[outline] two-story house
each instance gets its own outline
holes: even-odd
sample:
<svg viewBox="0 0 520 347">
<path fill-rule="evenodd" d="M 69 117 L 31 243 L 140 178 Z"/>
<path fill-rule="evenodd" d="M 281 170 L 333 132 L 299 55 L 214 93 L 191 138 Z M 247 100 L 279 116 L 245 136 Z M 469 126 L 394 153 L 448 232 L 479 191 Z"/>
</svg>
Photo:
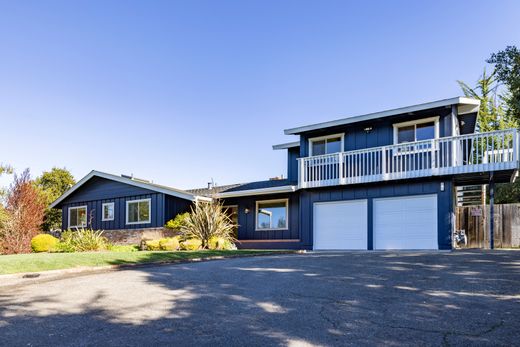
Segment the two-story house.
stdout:
<svg viewBox="0 0 520 347">
<path fill-rule="evenodd" d="M 298 136 L 300 141 L 272 146 L 276 150 L 287 151 L 287 179 L 256 182 L 204 189 L 195 189 L 176 194 L 173 198 L 188 202 L 209 198 L 222 200 L 239 225 L 237 233 L 240 248 L 278 248 L 330 250 L 347 249 L 451 249 L 455 220 L 455 187 L 461 185 L 506 182 L 515 179 L 518 168 L 518 135 L 516 129 L 479 133 L 476 128 L 479 105 L 479 100 L 460 97 L 448 99 L 294 128 L 285 130 L 285 134 Z M 68 195 L 57 200 L 52 206 L 64 209 L 64 228 L 70 227 L 70 207 L 89 205 L 73 195 L 81 191 L 81 185 L 76 185 Z M 186 204 L 178 204 L 184 207 L 175 211 L 155 213 L 162 216 L 154 227 L 173 217 L 172 213 L 187 210 Z M 114 199 L 109 190 L 97 196 L 98 200 Z M 118 212 L 122 218 L 131 214 L 128 210 Z M 124 223 L 118 223 L 118 229 L 124 229 Z M 104 209 L 97 216 L 103 218 Z"/>
</svg>

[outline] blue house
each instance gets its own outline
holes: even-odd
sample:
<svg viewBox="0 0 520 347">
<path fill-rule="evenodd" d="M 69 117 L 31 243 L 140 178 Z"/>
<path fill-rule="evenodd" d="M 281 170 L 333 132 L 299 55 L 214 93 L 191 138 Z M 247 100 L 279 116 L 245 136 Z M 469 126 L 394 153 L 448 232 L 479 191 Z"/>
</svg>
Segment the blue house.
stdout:
<svg viewBox="0 0 520 347">
<path fill-rule="evenodd" d="M 50 205 L 54 208 L 62 209 L 62 230 L 88 227 L 105 231 L 105 235 L 113 241 L 123 243 L 139 243 L 142 238 L 157 238 L 168 236 L 172 233 L 163 228 L 166 222 L 178 214 L 190 211 L 190 206 L 197 201 L 210 201 L 210 198 L 199 196 L 177 189 L 154 184 L 148 181 L 134 178 L 130 176 L 118 176 L 96 171 L 91 172 Z"/>
<path fill-rule="evenodd" d="M 287 153 L 287 178 L 184 191 L 154 185 L 132 179 L 92 172 L 52 205 L 63 210 L 64 229 L 74 225 L 94 208 L 97 212 L 93 227 L 108 230 L 127 230 L 159 227 L 178 213 L 188 210 L 191 203 L 204 199 L 220 199 L 237 223 L 239 246 L 245 248 L 340 249 L 450 249 L 455 226 L 456 186 L 505 182 L 515 179 L 518 169 L 518 134 L 516 129 L 476 133 L 479 100 L 457 97 L 427 103 L 288 129 L 285 134 L 299 137 L 298 141 L 272 146 Z M 106 213 L 114 213 L 114 221 L 102 221 Z M 104 205 L 113 202 L 114 211 Z"/>
</svg>

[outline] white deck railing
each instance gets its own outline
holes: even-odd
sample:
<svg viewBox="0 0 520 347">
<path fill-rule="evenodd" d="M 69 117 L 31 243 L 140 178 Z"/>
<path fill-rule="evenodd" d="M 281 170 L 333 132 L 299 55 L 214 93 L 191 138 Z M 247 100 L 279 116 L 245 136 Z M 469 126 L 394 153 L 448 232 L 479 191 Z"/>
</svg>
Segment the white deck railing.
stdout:
<svg viewBox="0 0 520 347">
<path fill-rule="evenodd" d="M 413 142 L 317 156 L 299 158 L 299 187 L 305 188 L 362 183 L 442 175 L 453 175 L 469 173 L 518 169 L 518 129 L 509 129 L 484 133 L 480 133 Z"/>
</svg>

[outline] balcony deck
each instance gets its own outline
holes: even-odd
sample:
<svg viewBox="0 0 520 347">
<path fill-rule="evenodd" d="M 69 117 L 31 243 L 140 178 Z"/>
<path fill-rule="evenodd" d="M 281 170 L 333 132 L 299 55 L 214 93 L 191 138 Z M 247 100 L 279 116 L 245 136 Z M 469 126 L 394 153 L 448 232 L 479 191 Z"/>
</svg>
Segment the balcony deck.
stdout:
<svg viewBox="0 0 520 347">
<path fill-rule="evenodd" d="M 452 175 L 465 175 L 487 172 L 518 170 L 518 139 L 519 135 L 517 128 L 497 131 L 441 138 L 423 141 L 413 142 L 309 157 L 299 158 L 299 188 L 308 188 L 334 186 L 435 176 Z"/>
</svg>

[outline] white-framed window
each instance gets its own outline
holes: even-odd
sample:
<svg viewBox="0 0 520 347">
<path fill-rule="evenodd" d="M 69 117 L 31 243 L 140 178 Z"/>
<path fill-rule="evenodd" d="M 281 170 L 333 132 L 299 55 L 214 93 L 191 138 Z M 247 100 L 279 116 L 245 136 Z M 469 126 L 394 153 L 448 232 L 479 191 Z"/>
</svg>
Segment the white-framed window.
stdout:
<svg viewBox="0 0 520 347">
<path fill-rule="evenodd" d="M 102 221 L 113 221 L 114 219 L 114 202 L 110 202 L 108 203 L 103 203 L 102 206 Z"/>
<path fill-rule="evenodd" d="M 428 118 L 420 119 L 416 120 L 393 124 L 394 134 L 394 144 L 398 144 L 412 142 L 435 139 L 439 138 L 439 117 L 432 117 Z"/>
<path fill-rule="evenodd" d="M 136 200 L 126 201 L 126 224 L 143 224 L 151 222 L 151 198 L 143 199 Z"/>
<path fill-rule="evenodd" d="M 288 199 L 277 199 L 276 200 L 272 200 L 256 201 L 256 230 L 288 230 Z"/>
<path fill-rule="evenodd" d="M 309 155 L 312 156 L 328 154 L 342 152 L 344 147 L 344 134 L 333 134 L 335 135 L 330 135 L 319 137 L 309 139 Z"/>
<path fill-rule="evenodd" d="M 86 227 L 87 225 L 87 207 L 88 206 L 85 205 L 81 206 L 69 207 L 68 212 L 68 226 L 69 228 L 78 227 Z"/>
</svg>

